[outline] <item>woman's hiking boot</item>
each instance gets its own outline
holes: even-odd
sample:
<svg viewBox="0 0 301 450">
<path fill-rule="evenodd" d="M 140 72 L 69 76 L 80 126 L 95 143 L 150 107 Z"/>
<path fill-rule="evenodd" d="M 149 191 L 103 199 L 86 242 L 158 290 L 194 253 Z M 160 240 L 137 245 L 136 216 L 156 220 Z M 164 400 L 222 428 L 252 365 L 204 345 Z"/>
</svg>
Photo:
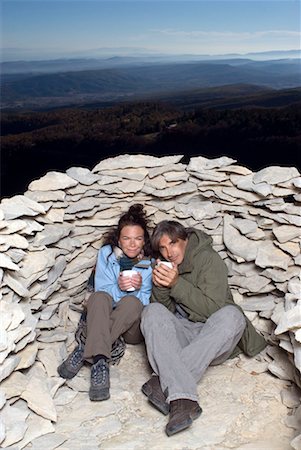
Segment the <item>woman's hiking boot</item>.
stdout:
<svg viewBox="0 0 301 450">
<path fill-rule="evenodd" d="M 111 365 L 119 364 L 121 359 L 123 356 L 125 352 L 126 346 L 126 344 L 123 337 L 121 336 L 116 339 L 117 340 L 113 343 L 110 357 L 110 361 L 109 361 Z"/>
<path fill-rule="evenodd" d="M 62 378 L 69 379 L 73 378 L 79 371 L 84 364 L 84 348 L 82 345 L 78 345 L 63 363 L 59 366 L 57 370 L 59 374 Z"/>
<path fill-rule="evenodd" d="M 110 395 L 110 390 L 109 392 L 110 384 L 110 376 L 109 365 L 107 361 L 103 358 L 102 358 L 91 366 L 91 380 L 90 384 L 89 397 L 91 401 L 101 401 L 109 399 Z"/>
</svg>

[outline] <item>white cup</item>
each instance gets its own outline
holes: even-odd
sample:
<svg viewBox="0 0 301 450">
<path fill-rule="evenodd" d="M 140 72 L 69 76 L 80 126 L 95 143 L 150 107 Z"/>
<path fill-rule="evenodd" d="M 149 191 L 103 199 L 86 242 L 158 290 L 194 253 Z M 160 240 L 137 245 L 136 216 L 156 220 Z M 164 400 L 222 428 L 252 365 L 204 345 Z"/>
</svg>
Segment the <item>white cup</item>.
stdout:
<svg viewBox="0 0 301 450">
<path fill-rule="evenodd" d="M 122 273 L 122 275 L 128 277 L 132 277 L 132 276 L 137 274 L 138 272 L 134 270 L 124 270 Z M 126 290 L 129 292 L 130 291 L 135 291 L 135 289 L 136 288 L 132 287 Z"/>
<path fill-rule="evenodd" d="M 167 261 L 159 261 L 158 264 L 159 265 L 163 264 L 168 267 L 172 269 L 173 267 L 171 262 Z"/>
</svg>

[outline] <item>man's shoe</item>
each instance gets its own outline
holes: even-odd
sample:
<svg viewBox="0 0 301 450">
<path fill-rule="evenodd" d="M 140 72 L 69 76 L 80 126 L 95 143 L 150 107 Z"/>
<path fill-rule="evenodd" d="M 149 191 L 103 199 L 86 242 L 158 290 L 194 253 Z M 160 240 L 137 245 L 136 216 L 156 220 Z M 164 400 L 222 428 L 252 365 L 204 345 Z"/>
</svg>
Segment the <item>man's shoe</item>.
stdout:
<svg viewBox="0 0 301 450">
<path fill-rule="evenodd" d="M 84 364 L 84 347 L 80 345 L 78 345 L 63 363 L 59 366 L 57 370 L 59 374 L 62 378 L 69 379 L 73 378 L 79 371 Z"/>
<path fill-rule="evenodd" d="M 110 395 L 110 390 L 109 392 L 110 384 L 110 378 L 109 365 L 107 361 L 102 358 L 96 363 L 92 365 L 91 370 L 91 380 L 89 393 L 89 397 L 91 401 L 101 401 L 109 399 Z"/>
<path fill-rule="evenodd" d="M 157 375 L 153 375 L 142 387 L 141 389 L 143 393 L 147 396 L 149 401 L 162 413 L 166 416 L 169 412 L 169 405 L 166 401 L 166 397 L 163 392 L 161 388 L 159 377 Z"/>
<path fill-rule="evenodd" d="M 170 436 L 179 432 L 191 426 L 192 422 L 200 416 L 202 412 L 202 410 L 198 403 L 198 402 L 187 399 L 179 399 L 170 402 L 170 419 L 166 427 L 166 435 Z"/>
</svg>

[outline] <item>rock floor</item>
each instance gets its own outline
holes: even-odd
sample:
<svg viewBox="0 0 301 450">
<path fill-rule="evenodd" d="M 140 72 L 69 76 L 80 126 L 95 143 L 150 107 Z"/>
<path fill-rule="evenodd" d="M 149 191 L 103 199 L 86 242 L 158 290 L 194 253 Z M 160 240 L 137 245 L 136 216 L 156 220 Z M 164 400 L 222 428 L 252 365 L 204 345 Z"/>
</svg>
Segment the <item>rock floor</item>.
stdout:
<svg viewBox="0 0 301 450">
<path fill-rule="evenodd" d="M 126 353 L 118 366 L 111 367 L 111 398 L 104 402 L 91 402 L 88 397 L 90 369 L 85 366 L 73 380 L 68 381 L 59 389 L 55 398 L 58 414 L 55 432 L 44 435 L 34 440 L 24 448 L 34 450 L 79 450 L 116 449 L 143 450 L 147 449 L 216 450 L 232 449 L 247 450 L 291 450 L 290 442 L 294 437 L 294 430 L 285 425 L 288 409 L 281 401 L 280 391 L 287 387 L 287 382 L 279 379 L 267 372 L 256 373 L 256 359 L 248 360 L 248 372 L 242 368 L 244 360 L 239 357 L 228 361 L 220 366 L 210 367 L 198 387 L 199 401 L 204 413 L 193 423 L 191 428 L 171 437 L 167 437 L 164 431 L 168 418 L 160 413 L 149 404 L 146 397 L 140 391 L 141 386 L 151 374 L 146 358 L 145 348 L 142 344 L 137 346 L 127 345 Z M 250 361 L 254 366 L 254 371 L 250 370 Z"/>
</svg>

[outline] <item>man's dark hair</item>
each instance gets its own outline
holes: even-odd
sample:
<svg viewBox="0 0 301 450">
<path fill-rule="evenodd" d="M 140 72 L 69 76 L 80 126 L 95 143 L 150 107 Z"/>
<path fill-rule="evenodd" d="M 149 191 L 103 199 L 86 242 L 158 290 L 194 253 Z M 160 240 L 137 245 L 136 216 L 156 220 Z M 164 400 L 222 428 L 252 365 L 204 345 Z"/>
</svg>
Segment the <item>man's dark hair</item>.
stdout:
<svg viewBox="0 0 301 450">
<path fill-rule="evenodd" d="M 159 246 L 159 242 L 163 235 L 169 235 L 170 239 L 175 241 L 179 239 L 186 240 L 188 237 L 188 233 L 183 225 L 176 221 L 168 220 L 164 220 L 157 225 L 154 230 L 152 236 L 151 241 L 153 250 L 156 255 L 160 255 Z"/>
</svg>

